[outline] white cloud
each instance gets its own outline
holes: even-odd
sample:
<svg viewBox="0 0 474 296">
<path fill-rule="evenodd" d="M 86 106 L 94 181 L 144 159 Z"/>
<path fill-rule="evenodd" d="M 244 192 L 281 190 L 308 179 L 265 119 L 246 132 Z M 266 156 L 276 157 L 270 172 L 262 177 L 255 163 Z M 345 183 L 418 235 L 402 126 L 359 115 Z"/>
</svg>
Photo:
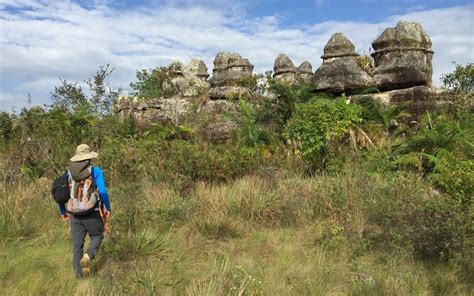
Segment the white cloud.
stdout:
<svg viewBox="0 0 474 296">
<path fill-rule="evenodd" d="M 287 53 L 297 65 L 305 60 L 312 62 L 314 71 L 319 65 L 323 47 L 333 33 L 344 32 L 353 42 L 360 53 L 368 53 L 371 43 L 386 27 L 393 26 L 401 19 L 420 22 L 433 40 L 434 56 L 434 84 L 439 83 L 440 74 L 453 70 L 452 62 L 465 63 L 474 61 L 473 6 L 458 7 L 425 11 L 417 11 L 402 15 L 396 15 L 378 23 L 371 23 L 355 21 L 331 21 L 307 25 L 303 27 L 282 27 L 280 15 L 273 15 L 256 18 L 247 17 L 242 11 L 242 5 L 228 0 L 209 0 L 199 4 L 193 0 L 170 0 L 167 5 L 142 7 L 134 10 L 118 10 L 106 5 L 107 1 L 99 1 L 99 5 L 86 8 L 69 1 L 52 2 L 28 0 L 4 0 L 0 6 L 0 92 L 0 109 L 9 109 L 13 103 L 20 107 L 26 105 L 26 100 L 22 100 L 30 91 L 36 104 L 49 102 L 50 93 L 59 82 L 59 77 L 79 81 L 92 76 L 99 66 L 111 63 L 116 69 L 110 81 L 116 87 L 127 88 L 130 81 L 134 81 L 136 69 L 165 66 L 175 60 L 186 61 L 193 57 L 204 59 L 211 73 L 213 57 L 220 51 L 238 52 L 253 63 L 258 73 L 273 68 L 273 61 L 279 53 Z M 213 7 L 227 7 L 224 11 Z M 15 6 L 14 10 L 5 8 Z"/>
</svg>

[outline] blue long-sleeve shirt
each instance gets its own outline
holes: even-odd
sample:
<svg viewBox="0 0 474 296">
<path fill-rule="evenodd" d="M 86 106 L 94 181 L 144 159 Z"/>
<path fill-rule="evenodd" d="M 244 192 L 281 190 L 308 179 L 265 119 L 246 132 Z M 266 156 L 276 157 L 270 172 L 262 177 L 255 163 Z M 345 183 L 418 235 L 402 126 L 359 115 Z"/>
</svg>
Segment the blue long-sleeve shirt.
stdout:
<svg viewBox="0 0 474 296">
<path fill-rule="evenodd" d="M 107 189 L 105 184 L 105 180 L 103 172 L 99 167 L 93 166 L 91 170 L 92 180 L 93 178 L 94 185 L 97 189 L 101 200 L 108 211 L 111 211 L 111 208 L 108 196 Z M 65 215 L 66 213 L 66 207 L 64 203 L 63 204 L 59 204 L 59 208 L 61 215 Z"/>
</svg>

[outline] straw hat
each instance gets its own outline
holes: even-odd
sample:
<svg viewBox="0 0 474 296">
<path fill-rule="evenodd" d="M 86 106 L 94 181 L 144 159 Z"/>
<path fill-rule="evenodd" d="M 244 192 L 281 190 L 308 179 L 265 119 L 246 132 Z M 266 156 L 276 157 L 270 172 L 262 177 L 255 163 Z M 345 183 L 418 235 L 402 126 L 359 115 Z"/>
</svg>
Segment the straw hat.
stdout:
<svg viewBox="0 0 474 296">
<path fill-rule="evenodd" d="M 80 144 L 76 149 L 76 154 L 69 160 L 73 162 L 81 161 L 98 157 L 98 153 L 96 152 L 90 151 L 90 149 L 89 145 L 85 144 Z"/>
</svg>

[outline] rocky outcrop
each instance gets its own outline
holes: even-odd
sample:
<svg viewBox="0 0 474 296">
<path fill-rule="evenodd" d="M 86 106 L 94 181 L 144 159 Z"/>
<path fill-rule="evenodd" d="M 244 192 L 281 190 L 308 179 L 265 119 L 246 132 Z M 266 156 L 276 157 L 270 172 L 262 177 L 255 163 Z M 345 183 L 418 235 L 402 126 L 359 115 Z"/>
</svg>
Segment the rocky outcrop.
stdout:
<svg viewBox="0 0 474 296">
<path fill-rule="evenodd" d="M 374 75 L 378 87 L 382 90 L 389 90 L 409 87 L 419 85 L 423 85 L 430 86 L 432 77 L 432 60 L 433 52 L 431 48 L 432 43 L 429 37 L 425 32 L 420 24 L 411 22 L 405 22 L 401 21 L 393 28 L 387 28 L 372 44 L 375 51 L 372 55 L 374 59 L 375 68 Z"/>
<path fill-rule="evenodd" d="M 219 52 L 214 60 L 214 64 L 213 75 L 211 79 L 212 87 L 209 92 L 209 98 L 214 100 L 223 99 L 230 99 L 238 97 L 246 96 L 250 93 L 248 89 L 240 85 L 243 79 L 252 76 L 254 66 L 250 63 L 248 59 L 242 58 L 238 53 L 233 53 Z"/>
<path fill-rule="evenodd" d="M 128 97 L 120 97 L 114 111 L 118 115 L 121 120 L 132 118 L 140 127 L 148 127 L 153 123 L 157 123 L 165 125 L 180 125 L 181 117 L 189 111 L 191 106 L 190 100 L 181 98 L 174 98 L 148 99 L 146 100 L 135 97 L 134 98 Z"/>
<path fill-rule="evenodd" d="M 202 60 L 192 59 L 186 66 L 179 62 L 174 62 L 167 67 L 170 74 L 170 81 L 166 81 L 162 86 L 163 91 L 168 97 L 177 98 L 197 98 L 207 96 L 210 86 L 210 84 L 206 81 L 209 76 L 207 68 Z"/>
<path fill-rule="evenodd" d="M 324 47 L 323 62 L 313 75 L 311 63 L 305 61 L 297 68 L 290 58 L 282 53 L 274 61 L 273 76 L 276 80 L 289 84 L 302 83 L 313 83 L 315 91 L 327 91 L 337 94 L 345 93 L 349 95 L 360 89 L 376 87 L 383 92 L 370 95 L 386 104 L 410 101 L 410 110 L 415 114 L 451 99 L 451 94 L 431 87 L 432 65 L 432 52 L 430 38 L 418 23 L 400 22 L 394 27 L 386 29 L 372 44 L 375 50 L 372 56 L 360 56 L 356 53 L 354 44 L 342 33 L 335 33 Z M 161 86 L 163 97 L 144 100 L 137 98 L 121 99 L 116 108 L 117 114 L 123 118 L 132 117 L 142 126 L 156 122 L 168 125 L 186 124 L 194 126 L 207 140 L 214 142 L 225 142 L 230 138 L 230 134 L 236 123 L 228 117 L 229 113 L 238 114 L 238 103 L 236 99 L 252 100 L 264 96 L 267 100 L 276 99 L 276 94 L 269 90 L 269 84 L 266 78 L 269 74 L 254 81 L 252 64 L 245 58 L 236 53 L 220 53 L 216 55 L 211 80 L 206 66 L 202 60 L 193 59 L 186 65 L 175 61 L 164 71 L 166 76 Z M 353 95 L 349 97 L 354 100 L 358 97 Z"/>
<path fill-rule="evenodd" d="M 313 80 L 312 66 L 308 61 L 304 61 L 297 69 L 297 79 L 299 82 L 306 83 L 311 83 Z"/>
<path fill-rule="evenodd" d="M 273 74 L 273 78 L 279 81 L 287 84 L 302 83 L 311 83 L 313 79 L 312 66 L 309 62 L 305 61 L 299 67 L 295 67 L 294 63 L 292 61 L 287 55 L 283 54 L 279 54 L 274 63 Z"/>
<path fill-rule="evenodd" d="M 283 54 L 279 54 L 274 63 L 273 73 L 273 77 L 274 79 L 284 83 L 292 84 L 296 82 L 297 76 L 297 69 L 291 60 L 287 55 Z"/>
<path fill-rule="evenodd" d="M 177 61 L 170 64 L 167 69 L 167 77 L 161 87 L 164 95 L 160 98 L 147 99 L 126 97 L 121 98 L 115 108 L 115 112 L 123 119 L 132 117 L 138 125 L 146 127 L 152 123 L 158 123 L 166 125 L 176 125 L 180 123 L 182 118 L 190 109 L 193 103 L 197 103 L 207 97 L 210 85 L 207 79 L 209 76 L 206 66 L 203 61 L 196 59 L 192 59 L 187 65 L 183 65 L 181 62 Z"/>
<path fill-rule="evenodd" d="M 318 91 L 327 91 L 335 93 L 350 92 L 359 89 L 374 86 L 375 82 L 371 76 L 358 65 L 357 58 L 359 56 L 355 51 L 355 47 L 349 39 L 343 33 L 334 33 L 324 48 L 323 63 L 315 73 L 313 81 Z"/>
<path fill-rule="evenodd" d="M 356 101 L 364 97 L 370 96 L 385 105 L 410 102 L 405 109 L 412 115 L 410 119 L 414 119 L 418 115 L 423 113 L 427 110 L 433 109 L 440 105 L 450 103 L 456 95 L 449 91 L 433 87 L 425 86 L 417 86 L 413 87 L 388 91 L 372 94 L 358 95 L 354 95 L 347 97 L 352 101 Z"/>
</svg>

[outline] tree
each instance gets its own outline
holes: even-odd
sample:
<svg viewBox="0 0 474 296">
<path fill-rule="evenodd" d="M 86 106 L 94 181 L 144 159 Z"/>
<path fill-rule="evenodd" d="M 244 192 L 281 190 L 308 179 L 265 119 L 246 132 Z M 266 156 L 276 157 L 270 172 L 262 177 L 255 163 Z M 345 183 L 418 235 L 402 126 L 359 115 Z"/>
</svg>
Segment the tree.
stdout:
<svg viewBox="0 0 474 296">
<path fill-rule="evenodd" d="M 89 89 L 87 94 L 77 82 L 71 83 L 66 80 L 60 79 L 61 85 L 55 87 L 52 97 L 53 102 L 52 107 L 71 112 L 77 112 L 80 110 L 88 110 L 93 114 L 99 116 L 105 115 L 110 113 L 119 96 L 121 89 L 114 89 L 106 82 L 107 78 L 111 75 L 114 70 L 108 63 L 106 66 L 101 66 L 94 76 L 84 81 L 84 82 L 89 88 Z"/>
<path fill-rule="evenodd" d="M 474 90 L 474 64 L 470 63 L 464 66 L 457 64 L 453 62 L 456 66 L 455 70 L 451 73 L 443 74 L 441 78 L 443 84 L 443 88 L 450 89 L 455 92 L 462 93 L 472 93 Z"/>
<path fill-rule="evenodd" d="M 3 143 L 6 143 L 12 138 L 13 134 L 13 121 L 9 114 L 6 112 L 0 112 L 0 134 L 2 138 Z"/>
<path fill-rule="evenodd" d="M 163 94 L 163 83 L 169 80 L 169 75 L 168 71 L 166 67 L 159 67 L 161 68 L 154 69 L 149 72 L 148 70 L 144 69 L 136 72 L 137 82 L 131 82 L 130 86 L 134 91 L 131 95 L 135 96 L 152 99 L 153 98 L 160 98 Z"/>
</svg>

